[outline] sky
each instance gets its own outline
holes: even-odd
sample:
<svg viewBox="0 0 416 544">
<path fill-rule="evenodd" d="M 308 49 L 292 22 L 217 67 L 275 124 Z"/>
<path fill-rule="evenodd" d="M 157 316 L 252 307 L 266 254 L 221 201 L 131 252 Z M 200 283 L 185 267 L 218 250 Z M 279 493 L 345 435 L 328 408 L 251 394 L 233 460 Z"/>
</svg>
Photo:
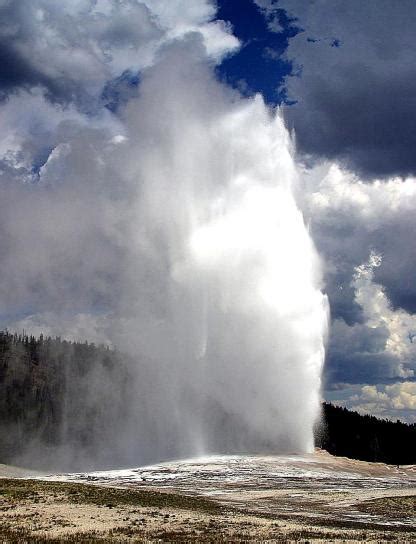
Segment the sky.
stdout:
<svg viewBox="0 0 416 544">
<path fill-rule="evenodd" d="M 322 262 L 325 289 L 330 301 L 331 323 L 324 377 L 324 397 L 352 409 L 416 423 L 416 285 L 414 281 L 416 214 L 416 66 L 413 53 L 416 6 L 413 0 L 223 0 L 216 3 L 205 0 L 64 0 L 0 0 L 0 254 L 0 325 L 62 334 L 61 329 L 105 343 L 108 312 L 122 299 L 124 308 L 130 303 L 121 292 L 121 283 L 146 282 L 149 271 L 137 279 L 131 269 L 126 241 L 134 212 L 125 205 L 136 194 L 133 185 L 112 183 L 122 171 L 131 178 L 135 166 L 130 158 L 112 152 L 123 144 L 130 103 L 141 93 L 143 79 L 170 46 L 203 48 L 218 79 L 229 93 L 250 97 L 260 92 L 269 108 L 280 108 L 296 143 L 296 157 L 301 173 L 296 195 Z M 157 107 L 158 89 L 147 88 L 150 107 Z M 144 111 L 130 122 L 141 128 L 149 122 Z M 173 63 L 180 52 L 171 53 Z"/>
</svg>

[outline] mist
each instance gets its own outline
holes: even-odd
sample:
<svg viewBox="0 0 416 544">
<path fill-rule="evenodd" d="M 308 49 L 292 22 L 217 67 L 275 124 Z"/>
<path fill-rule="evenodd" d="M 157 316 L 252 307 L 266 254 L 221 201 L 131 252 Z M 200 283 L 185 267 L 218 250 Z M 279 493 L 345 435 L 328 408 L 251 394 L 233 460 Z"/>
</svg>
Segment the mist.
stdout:
<svg viewBox="0 0 416 544">
<path fill-rule="evenodd" d="M 29 114 L 43 120 L 43 137 L 48 146 L 47 159 L 29 181 L 25 164 L 40 154 L 35 137 L 24 122 L 14 139 L 10 170 L 2 170 L 0 227 L 2 250 L 0 295 L 3 309 L 2 322 L 7 328 L 116 346 L 126 356 L 118 371 L 129 376 L 128 383 L 104 369 L 73 377 L 68 407 L 75 406 L 77 395 L 94 398 L 94 409 L 103 410 L 97 442 L 83 452 L 71 435 L 82 428 L 83 414 L 69 407 L 59 449 L 46 451 L 39 440 L 18 458 L 23 463 L 42 453 L 46 465 L 72 467 L 135 464 L 214 453 L 259 452 L 307 452 L 313 449 L 313 428 L 320 416 L 320 395 L 328 316 L 326 296 L 322 293 L 321 263 L 295 198 L 299 175 L 292 141 L 280 111 L 268 109 L 260 95 L 247 99 L 215 78 L 215 65 L 219 57 L 237 46 L 229 29 L 210 23 L 211 11 L 201 13 L 186 32 L 158 2 L 141 3 L 143 13 L 157 15 L 160 28 L 165 24 L 168 39 L 144 34 L 137 55 L 143 54 L 143 41 L 148 40 L 146 62 L 140 62 L 139 88 L 120 103 L 116 113 L 104 108 L 88 118 L 78 105 L 64 106 L 52 102 L 41 92 L 11 96 L 3 107 L 13 121 L 20 102 L 36 101 Z M 77 420 L 77 431 L 68 423 L 68 419 Z"/>
</svg>

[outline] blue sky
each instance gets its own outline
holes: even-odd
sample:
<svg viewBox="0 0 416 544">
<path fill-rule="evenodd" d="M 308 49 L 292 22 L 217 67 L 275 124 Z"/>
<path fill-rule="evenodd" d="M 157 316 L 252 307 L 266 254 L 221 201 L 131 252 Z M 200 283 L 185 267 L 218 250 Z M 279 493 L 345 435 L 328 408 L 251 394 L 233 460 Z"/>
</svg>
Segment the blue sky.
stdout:
<svg viewBox="0 0 416 544">
<path fill-rule="evenodd" d="M 108 189 L 98 161 L 82 158 L 82 150 L 103 148 L 103 128 L 122 142 L 123 111 L 140 92 L 141 77 L 164 48 L 174 39 L 187 41 L 186 35 L 200 32 L 218 79 L 247 97 L 259 92 L 270 107 L 282 106 L 287 127 L 295 133 L 298 163 L 302 172 L 298 200 L 323 263 L 326 291 L 330 299 L 332 323 L 324 381 L 326 397 L 357 409 L 388 417 L 416 420 L 416 351 L 412 336 L 416 331 L 415 234 L 416 226 L 416 71 L 414 60 L 414 30 L 416 23 L 416 6 L 413 0 L 366 2 L 356 0 L 218 0 L 216 4 L 207 0 L 181 4 L 181 10 L 159 1 L 67 0 L 61 10 L 50 0 L 20 1 L 0 4 L 0 106 L 4 118 L 0 144 L 0 189 L 9 193 L 23 191 L 18 210 L 13 212 L 3 203 L 1 248 L 3 257 L 0 273 L 11 281 L 0 290 L 3 326 L 19 321 L 35 311 L 51 312 L 44 287 L 65 279 L 65 296 L 68 300 L 78 288 L 78 298 L 62 309 L 67 316 L 86 305 L 104 312 L 114 303 L 104 288 L 116 272 L 123 250 L 117 238 L 117 221 L 103 233 L 95 225 L 108 209 L 93 210 L 85 186 L 79 186 L 89 218 L 72 229 L 63 211 L 46 220 L 49 210 L 36 187 L 48 192 L 49 203 L 54 201 L 54 189 L 48 188 L 48 179 L 59 177 L 69 187 L 87 168 Z M 51 261 L 47 250 L 39 250 L 36 262 L 29 265 L 23 252 L 17 253 L 22 235 L 15 225 L 19 216 L 26 216 L 52 246 L 56 242 L 53 231 L 67 237 L 73 260 L 59 250 Z M 93 250 L 88 264 L 76 249 L 76 236 L 89 240 L 111 240 L 111 255 L 106 256 L 106 270 L 102 270 L 103 255 Z M 97 275 L 96 289 L 80 288 L 85 273 Z M 60 160 L 67 153 L 75 153 L 70 169 L 60 172 Z M 213 21 L 219 25 L 212 34 L 203 34 Z M 110 189 L 116 203 L 121 198 L 117 186 Z M 69 278 L 64 274 L 76 262 L 75 273 Z M 15 267 L 28 272 L 15 279 Z M 158 25 L 151 12 L 158 9 Z"/>
<path fill-rule="evenodd" d="M 217 69 L 219 77 L 239 89 L 245 94 L 261 93 L 265 100 L 272 105 L 280 104 L 285 101 L 284 78 L 292 72 L 292 65 L 290 61 L 282 59 L 282 54 L 287 47 L 289 39 L 299 31 L 294 22 L 289 19 L 284 11 L 276 9 L 274 29 L 256 4 L 251 0 L 241 0 L 236 10 L 236 2 L 225 0 L 218 2 L 217 17 L 231 23 L 234 33 L 241 42 L 241 48 L 237 53 L 225 59 Z"/>
</svg>

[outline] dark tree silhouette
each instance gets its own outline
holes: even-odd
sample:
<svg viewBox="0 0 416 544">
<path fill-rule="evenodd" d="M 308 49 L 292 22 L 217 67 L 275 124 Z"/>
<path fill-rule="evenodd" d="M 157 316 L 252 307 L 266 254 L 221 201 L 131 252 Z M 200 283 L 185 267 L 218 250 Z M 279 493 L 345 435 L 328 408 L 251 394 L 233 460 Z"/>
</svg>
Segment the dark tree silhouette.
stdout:
<svg viewBox="0 0 416 544">
<path fill-rule="evenodd" d="M 328 403 L 323 403 L 323 424 L 316 434 L 316 444 L 334 455 L 343 456 L 367 461 L 382 462 L 393 464 L 416 464 L 416 425 L 404 423 L 398 420 L 394 422 L 369 415 L 363 415 L 345 408 L 334 406 Z"/>
<path fill-rule="evenodd" d="M 129 372 L 129 358 L 118 351 L 86 343 L 69 342 L 60 338 L 38 337 L 14 334 L 0 330 L 0 462 L 30 462 L 29 452 L 34 452 L 35 457 L 44 456 L 47 465 L 48 452 L 68 450 L 79 456 L 93 460 L 104 457 L 105 449 L 116 451 L 117 447 L 116 441 L 122 431 L 120 422 L 125 422 L 127 418 L 129 395 L 134 394 L 134 382 Z"/>
</svg>

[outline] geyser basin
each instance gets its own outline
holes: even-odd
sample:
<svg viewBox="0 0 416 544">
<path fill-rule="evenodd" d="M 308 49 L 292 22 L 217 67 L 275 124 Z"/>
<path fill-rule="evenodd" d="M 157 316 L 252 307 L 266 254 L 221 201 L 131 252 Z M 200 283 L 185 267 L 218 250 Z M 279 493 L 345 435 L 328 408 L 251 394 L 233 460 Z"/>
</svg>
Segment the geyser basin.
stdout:
<svg viewBox="0 0 416 544">
<path fill-rule="evenodd" d="M 354 527 L 368 531 L 370 522 L 373 530 L 378 524 L 380 529 L 399 527 L 403 530 L 414 528 L 415 514 L 413 507 L 416 482 L 416 468 L 412 466 L 398 468 L 380 463 L 371 463 L 333 456 L 322 450 L 312 454 L 296 455 L 256 455 L 212 456 L 201 458 L 168 462 L 139 468 L 48 476 L 48 480 L 80 482 L 113 488 L 141 491 L 145 502 L 146 492 L 168 492 L 173 497 L 185 496 L 210 498 L 225 507 L 225 519 L 215 517 L 219 525 L 216 531 L 229 525 L 235 530 L 236 519 L 245 513 L 252 516 L 254 512 L 271 518 L 275 522 L 280 519 L 286 525 L 299 522 L 310 531 L 312 526 L 320 527 L 317 537 L 322 540 L 322 528 L 328 526 L 330 530 L 325 541 L 334 540 L 334 529 L 340 525 L 344 525 L 340 540 L 345 540 L 345 531 L 354 522 Z M 185 523 L 187 528 L 195 520 L 200 531 L 201 521 L 196 512 L 191 516 L 187 508 Z M 254 521 L 243 520 L 244 531 Z M 159 509 L 159 514 L 165 524 L 167 519 Z M 354 540 L 361 537 L 356 533 L 349 536 Z M 233 532 L 230 538 L 234 542 L 237 534 Z M 409 533 L 402 536 L 409 542 Z M 298 533 L 292 537 L 298 541 Z M 386 534 L 380 536 L 384 542 Z M 253 537 L 258 541 L 258 533 Z M 153 508 L 149 515 L 154 515 Z"/>
<path fill-rule="evenodd" d="M 269 492 L 263 495 L 267 502 L 271 492 L 284 491 L 287 495 L 301 489 L 306 495 L 315 492 L 326 494 L 330 492 L 346 497 L 348 492 L 359 489 L 376 493 L 380 490 L 387 490 L 386 496 L 395 494 L 391 490 L 414 490 L 416 483 L 416 468 L 412 466 L 398 468 L 380 463 L 370 463 L 346 458 L 334 457 L 323 450 L 318 450 L 311 454 L 295 455 L 235 455 L 231 456 L 219 455 L 167 462 L 154 465 L 135 468 L 49 476 L 45 479 L 55 480 L 89 482 L 97 484 L 114 486 L 167 488 L 188 494 L 199 494 L 231 496 L 235 493 L 241 500 L 243 492 L 252 491 L 254 501 L 258 501 L 262 491 Z M 277 502 L 271 502 L 274 508 L 278 507 Z"/>
</svg>

